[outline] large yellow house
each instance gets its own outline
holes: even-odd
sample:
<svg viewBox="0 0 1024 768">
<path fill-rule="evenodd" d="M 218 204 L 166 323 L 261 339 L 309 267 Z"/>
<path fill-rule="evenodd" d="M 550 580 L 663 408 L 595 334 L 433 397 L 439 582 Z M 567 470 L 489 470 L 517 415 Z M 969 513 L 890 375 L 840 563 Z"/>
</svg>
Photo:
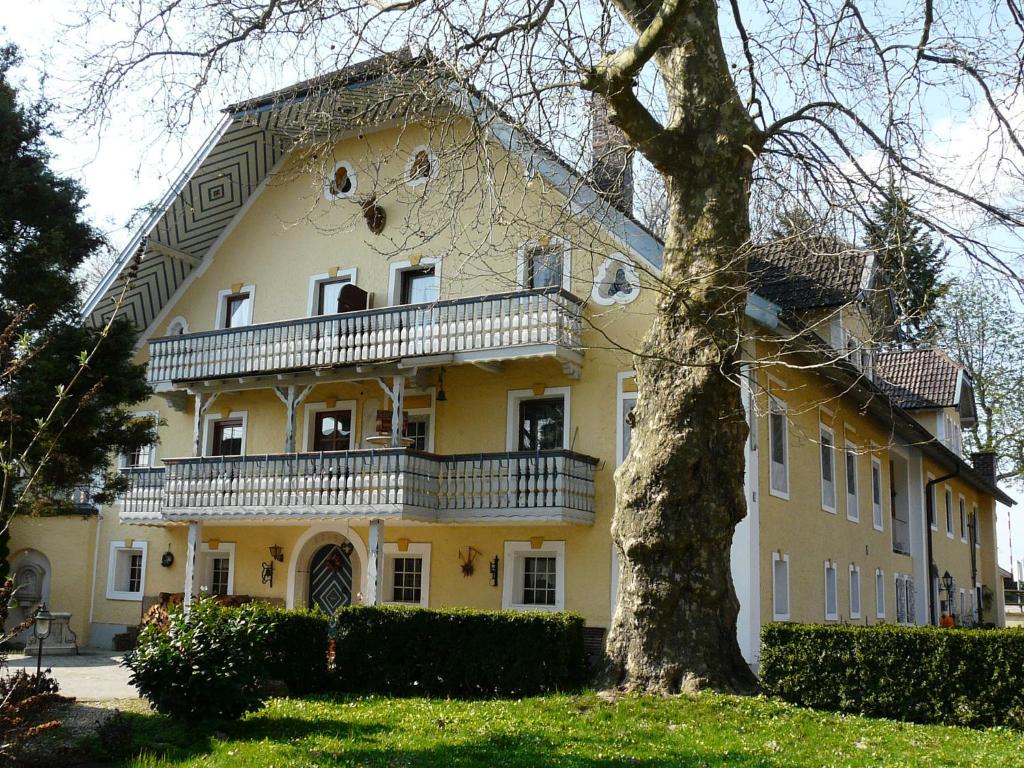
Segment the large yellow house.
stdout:
<svg viewBox="0 0 1024 768">
<path fill-rule="evenodd" d="M 390 75 L 375 61 L 234 106 L 87 303 L 87 321 L 102 324 L 119 304 L 141 331 L 139 354 L 156 394 L 140 412 L 160 422 L 157 446 L 121 460 L 133 488 L 118 504 L 59 518 L 17 519 L 13 528 L 12 568 L 52 610 L 69 612 L 80 643 L 108 647 L 162 593 L 238 595 L 330 610 L 351 602 L 578 611 L 599 643 L 615 605 L 618 563 L 610 535 L 615 469 L 629 450 L 634 358 L 658 297 L 662 244 L 629 213 L 629 175 L 600 190 L 473 96 L 412 120 L 383 99 L 373 121 L 310 138 L 301 131 L 325 103 L 349 105 Z M 769 621 L 927 623 L 950 611 L 966 623 L 1001 617 L 994 520 L 996 489 L 990 463 L 968 464 L 960 455 L 959 429 L 974 415 L 969 379 L 948 359 L 933 351 L 877 354 L 864 328 L 877 273 L 865 253 L 806 252 L 798 259 L 766 248 L 747 306 L 748 515 L 736 532 L 732 555 L 741 649 L 756 664 L 760 626 Z M 956 585 L 947 592 L 938 577 L 948 571 Z M 951 375 L 953 389 L 926 388 Z"/>
</svg>

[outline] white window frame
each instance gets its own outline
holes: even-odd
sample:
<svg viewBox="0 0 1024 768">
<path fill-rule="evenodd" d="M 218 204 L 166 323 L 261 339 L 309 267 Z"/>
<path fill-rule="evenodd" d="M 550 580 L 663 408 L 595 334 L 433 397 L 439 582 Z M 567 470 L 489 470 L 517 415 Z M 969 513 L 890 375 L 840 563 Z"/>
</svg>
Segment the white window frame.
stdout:
<svg viewBox="0 0 1024 768">
<path fill-rule="evenodd" d="M 774 621 L 789 621 L 791 616 L 790 587 L 790 558 L 788 554 L 781 554 L 777 551 L 772 553 L 772 608 Z M 777 584 L 776 573 L 776 569 L 779 563 L 785 564 L 785 586 L 786 590 L 785 599 L 785 604 L 786 610 L 783 614 L 777 611 L 778 606 L 777 601 L 776 588 Z"/>
<path fill-rule="evenodd" d="M 424 608 L 429 607 L 431 544 L 409 542 L 405 551 L 401 551 L 397 543 L 387 542 L 384 545 L 383 595 L 386 599 L 381 602 L 396 605 L 418 605 Z M 416 603 L 394 601 L 390 599 L 393 594 L 394 582 L 394 559 L 405 557 L 418 557 L 422 560 L 421 575 L 421 590 L 420 601 Z"/>
<path fill-rule="evenodd" d="M 565 610 L 565 541 L 551 541 L 545 540 L 540 548 L 534 549 L 529 541 L 504 541 L 504 555 L 502 599 L 502 608 L 511 610 L 546 611 L 553 612 Z M 528 605 L 516 601 L 520 580 L 518 574 L 522 557 L 554 557 L 556 561 L 556 601 L 554 606 Z"/>
<path fill-rule="evenodd" d="M 323 196 L 325 200 L 331 201 L 345 199 L 353 197 L 356 193 L 358 188 L 358 177 L 352 164 L 346 160 L 340 160 L 334 164 L 330 172 L 324 180 L 323 187 Z M 347 192 L 332 192 L 331 188 L 333 184 L 335 175 L 340 167 L 344 167 L 348 170 L 348 175 L 352 183 L 351 189 Z"/>
<path fill-rule="evenodd" d="M 624 421 L 627 410 L 627 402 L 632 402 L 634 406 L 638 395 L 636 391 L 625 391 L 625 381 L 635 378 L 635 371 L 617 372 L 616 426 L 616 468 L 625 460 L 625 436 Z"/>
<path fill-rule="evenodd" d="M 329 273 L 319 273 L 310 276 L 308 293 L 307 312 L 307 317 L 320 317 L 317 313 L 319 294 L 319 288 L 321 283 L 332 282 L 342 279 L 347 279 L 349 284 L 356 285 L 357 271 L 356 267 L 351 269 L 338 270 L 334 276 Z"/>
<path fill-rule="evenodd" d="M 388 306 L 401 306 L 401 276 L 404 272 L 418 270 L 432 266 L 438 283 L 439 299 L 441 294 L 442 276 L 442 259 L 434 256 L 424 256 L 415 263 L 411 260 L 405 260 L 394 262 L 389 265 L 389 274 L 387 298 Z"/>
<path fill-rule="evenodd" d="M 968 522 L 966 499 L 963 494 L 958 494 L 958 506 L 960 525 L 960 539 L 963 544 L 968 542 L 967 530 Z"/>
<path fill-rule="evenodd" d="M 225 417 L 222 412 L 207 413 L 204 417 L 203 426 L 203 456 L 208 457 L 212 456 L 212 452 L 214 432 L 213 427 L 214 422 L 233 419 L 241 419 L 242 423 L 242 437 L 241 452 L 239 455 L 247 455 L 246 451 L 248 431 L 248 411 L 232 411 Z"/>
<path fill-rule="evenodd" d="M 436 178 L 439 173 L 439 162 L 436 154 L 429 144 L 420 144 L 410 150 L 403 169 L 403 179 L 406 186 L 410 188 L 414 188 L 426 185 L 430 181 Z M 414 179 L 410 178 L 413 162 L 420 151 L 426 151 L 430 162 L 430 174 L 426 177 L 418 177 Z"/>
<path fill-rule="evenodd" d="M 929 486 L 928 484 L 935 478 L 930 473 L 926 475 L 926 481 L 925 485 L 926 493 L 931 493 L 931 505 L 933 513 L 931 521 L 925 521 L 930 525 L 932 532 L 937 532 L 939 528 L 938 523 L 938 514 L 939 516 L 937 493 L 937 486 L 933 484 Z M 928 500 L 926 497 L 925 502 L 927 508 Z"/>
<path fill-rule="evenodd" d="M 148 542 L 141 540 L 133 540 L 130 547 L 125 540 L 110 541 L 109 551 L 106 598 L 112 600 L 141 602 L 144 598 L 148 555 Z M 140 585 L 138 592 L 123 591 L 116 589 L 115 578 L 118 553 L 124 551 L 132 552 L 140 550 L 142 555 Z"/>
<path fill-rule="evenodd" d="M 423 396 L 429 396 L 430 400 L 430 406 L 425 408 L 406 408 L 406 413 L 410 416 L 418 416 L 425 415 L 429 417 L 427 439 L 425 451 L 433 453 L 435 442 L 436 412 L 436 389 L 433 387 L 421 390 L 407 390 L 404 397 L 408 398 Z"/>
<path fill-rule="evenodd" d="M 823 423 L 819 421 L 819 435 L 818 454 L 820 493 L 821 509 L 834 515 L 837 511 L 837 479 L 835 455 L 836 451 L 834 430 Z M 831 464 L 832 486 L 833 505 L 826 504 L 826 481 L 824 475 L 824 466 L 822 460 L 822 449 L 824 445 L 823 436 L 826 432 L 830 439 L 831 447 L 829 454 Z"/>
<path fill-rule="evenodd" d="M 517 252 L 517 284 L 520 289 L 527 290 L 527 251 L 532 248 L 541 248 L 562 247 L 562 275 L 561 288 L 570 292 L 572 281 L 571 261 L 572 251 L 571 244 L 562 237 L 553 236 L 549 238 L 547 246 L 542 246 L 539 240 L 526 240 L 519 245 Z"/>
<path fill-rule="evenodd" d="M 156 459 L 156 443 L 152 443 L 148 448 L 148 460 L 143 464 L 130 466 L 128 462 L 129 458 L 128 454 L 119 454 L 118 461 L 119 468 L 124 469 L 138 468 L 138 469 L 154 467 Z M 155 427 L 159 425 L 160 415 L 158 411 L 138 411 L 131 414 L 133 418 L 153 418 Z"/>
<path fill-rule="evenodd" d="M 571 387 L 546 387 L 543 393 L 539 395 L 532 389 L 509 390 L 507 397 L 506 447 L 508 451 L 518 451 L 518 428 L 519 406 L 523 401 L 549 399 L 562 395 L 564 404 L 563 449 L 569 449 L 571 444 Z"/>
<path fill-rule="evenodd" d="M 979 550 L 981 547 L 981 541 L 980 536 L 981 532 L 979 510 L 977 504 L 972 504 L 974 525 L 975 531 L 975 547 Z"/>
<path fill-rule="evenodd" d="M 247 319 L 244 325 L 232 326 L 232 328 L 239 328 L 251 326 L 253 323 L 255 304 L 255 284 L 243 285 L 237 292 L 230 288 L 219 291 L 217 301 L 216 313 L 214 325 L 214 329 L 225 329 L 224 321 L 225 317 L 226 302 L 229 297 L 235 296 L 240 294 L 247 293 L 249 298 L 249 311 Z"/>
<path fill-rule="evenodd" d="M 830 559 L 824 561 L 824 615 L 826 621 L 833 621 L 838 620 L 839 616 L 838 607 L 838 572 L 837 563 Z M 833 603 L 835 610 L 833 613 L 829 614 L 829 572 L 831 571 L 833 575 L 833 579 L 832 583 L 834 587 Z"/>
<path fill-rule="evenodd" d="M 859 485 L 858 446 L 846 439 L 844 454 L 844 494 L 846 498 L 846 514 L 849 521 L 859 523 L 860 519 L 859 512 Z M 852 496 L 849 491 L 850 483 L 849 473 L 851 456 L 853 469 L 853 485 L 854 491 Z"/>
<path fill-rule="evenodd" d="M 790 500 L 789 455 L 788 422 L 788 408 L 786 402 L 774 395 L 768 394 L 768 426 L 767 431 L 768 437 L 769 491 L 770 495 L 786 500 Z M 783 432 L 782 436 L 783 458 L 780 475 L 784 482 L 782 487 L 776 486 L 776 476 L 773 446 L 775 438 L 773 427 L 773 414 L 782 415 Z"/>
<path fill-rule="evenodd" d="M 861 589 L 860 567 L 851 563 L 849 567 L 849 582 L 848 586 L 849 590 L 849 613 L 850 619 L 860 619 L 862 614 L 862 603 L 863 597 Z M 856 585 L 857 606 L 854 606 L 854 587 Z"/>
<path fill-rule="evenodd" d="M 884 503 L 885 493 L 884 476 L 882 470 L 882 463 L 878 457 L 872 455 L 871 462 L 871 469 L 872 475 L 871 479 L 872 519 L 873 528 L 878 531 L 884 531 Z M 875 502 L 875 483 L 876 471 L 877 469 L 878 487 L 878 503 Z"/>
<path fill-rule="evenodd" d="M 944 484 L 944 501 L 946 524 L 946 535 L 948 539 L 953 539 L 955 535 L 955 526 L 953 516 L 953 493 L 950 485 Z"/>
<path fill-rule="evenodd" d="M 196 585 L 199 590 L 205 589 L 207 594 L 212 594 L 211 586 L 212 580 L 212 565 L 210 561 L 214 558 L 226 555 L 229 561 L 228 574 L 227 595 L 234 595 L 234 581 L 236 558 L 236 544 L 232 542 L 219 542 L 217 549 L 213 549 L 208 542 L 201 542 L 199 552 L 200 556 L 197 571 Z"/>
<path fill-rule="evenodd" d="M 303 407 L 303 440 L 304 450 L 308 452 L 314 452 L 315 417 L 317 413 L 328 411 L 349 411 L 351 419 L 351 429 L 350 450 L 357 450 L 359 446 L 357 431 L 358 427 L 357 418 L 357 400 L 339 400 L 329 407 L 328 402 L 313 402 L 305 403 Z"/>
<path fill-rule="evenodd" d="M 886 618 L 885 580 L 885 575 L 884 570 L 880 568 L 875 568 L 875 575 L 876 611 L 876 618 L 881 619 Z"/>
<path fill-rule="evenodd" d="M 959 621 L 958 623 L 962 623 L 967 610 L 966 599 L 966 590 L 962 586 L 959 590 L 959 602 L 958 606 L 959 610 L 957 617 Z"/>
</svg>

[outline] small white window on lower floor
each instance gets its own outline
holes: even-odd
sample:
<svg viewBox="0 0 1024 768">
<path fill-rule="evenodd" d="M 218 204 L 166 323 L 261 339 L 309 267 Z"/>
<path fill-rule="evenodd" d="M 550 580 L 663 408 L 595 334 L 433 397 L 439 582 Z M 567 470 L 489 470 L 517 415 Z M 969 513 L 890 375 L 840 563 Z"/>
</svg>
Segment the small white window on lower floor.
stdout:
<svg viewBox="0 0 1024 768">
<path fill-rule="evenodd" d="M 235 544 L 222 542 L 205 542 L 201 544 L 197 560 L 197 582 L 199 591 L 211 596 L 221 596 L 234 594 L 233 575 L 234 577 Z"/>
<path fill-rule="evenodd" d="M 789 556 L 774 551 L 773 556 L 773 621 L 790 621 L 789 573 Z"/>
<path fill-rule="evenodd" d="M 859 619 L 861 615 L 860 571 L 859 567 L 851 564 L 849 568 L 849 606 L 851 619 Z"/>
<path fill-rule="evenodd" d="M 885 589 L 885 583 L 884 572 L 880 569 L 876 569 L 875 574 L 876 615 L 879 619 L 885 618 L 886 612 Z"/>
<path fill-rule="evenodd" d="M 427 607 L 429 603 L 430 563 L 431 544 L 425 543 L 398 542 L 400 543 L 384 543 L 384 602 L 391 603 Z"/>
<path fill-rule="evenodd" d="M 565 541 L 539 541 L 539 547 L 528 541 L 506 541 L 504 549 L 504 563 L 502 607 L 523 610 L 564 610 L 565 561 Z"/>
<path fill-rule="evenodd" d="M 110 545 L 107 591 L 106 595 L 108 599 L 141 601 L 144 595 L 147 551 L 147 541 L 112 541 Z"/>
<path fill-rule="evenodd" d="M 835 562 L 827 559 L 824 563 L 825 615 L 825 620 L 838 620 L 838 615 L 837 566 Z"/>
</svg>

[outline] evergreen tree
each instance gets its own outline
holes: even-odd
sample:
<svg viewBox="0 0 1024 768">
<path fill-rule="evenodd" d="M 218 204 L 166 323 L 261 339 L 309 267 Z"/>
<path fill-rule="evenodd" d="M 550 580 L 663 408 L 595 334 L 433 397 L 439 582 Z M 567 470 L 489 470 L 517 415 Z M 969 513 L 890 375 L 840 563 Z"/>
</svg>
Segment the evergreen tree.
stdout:
<svg viewBox="0 0 1024 768">
<path fill-rule="evenodd" d="M 46 103 L 22 104 L 7 76 L 19 60 L 15 46 L 0 46 L 0 377 L 0 424 L 3 433 L 0 442 L 0 578 L 6 576 L 10 520 L 19 513 L 54 513 L 68 508 L 67 492 L 76 486 L 89 485 L 96 476 L 104 478 L 95 499 L 107 500 L 122 484 L 111 464 L 111 451 L 132 451 L 153 441 L 152 426 L 128 413 L 125 408 L 149 396 L 144 367 L 132 363 L 136 334 L 128 322 L 116 319 L 104 329 L 86 328 L 81 321 L 80 286 L 73 276 L 81 264 L 104 245 L 100 234 L 82 217 L 83 189 L 73 180 L 53 173 L 44 140 L 48 131 Z"/>
<path fill-rule="evenodd" d="M 892 289 L 896 303 L 898 331 L 901 339 L 915 346 L 926 346 L 934 341 L 942 326 L 936 306 L 949 287 L 941 276 L 948 254 L 941 243 L 936 243 L 913 212 L 911 199 L 897 189 L 891 188 L 882 200 L 872 206 L 872 216 L 867 225 L 867 246 L 875 253 Z"/>
</svg>

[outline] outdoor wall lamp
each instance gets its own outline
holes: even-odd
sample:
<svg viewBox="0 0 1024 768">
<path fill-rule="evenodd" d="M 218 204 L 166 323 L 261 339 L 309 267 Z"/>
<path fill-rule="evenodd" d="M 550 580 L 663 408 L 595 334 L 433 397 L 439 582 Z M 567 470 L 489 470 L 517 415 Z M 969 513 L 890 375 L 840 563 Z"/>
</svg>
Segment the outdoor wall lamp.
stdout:
<svg viewBox="0 0 1024 768">
<path fill-rule="evenodd" d="M 43 642 L 50 634 L 52 616 L 44 602 L 39 607 L 35 614 L 34 633 L 38 641 L 37 670 L 36 675 L 38 679 L 41 674 L 41 665 Z"/>
<path fill-rule="evenodd" d="M 490 581 L 489 579 L 490 586 L 494 587 L 498 586 L 498 578 L 499 558 L 496 554 L 489 566 Z"/>
<path fill-rule="evenodd" d="M 283 549 L 277 545 L 271 545 L 269 549 L 271 560 L 261 564 L 261 580 L 263 584 L 267 584 L 273 589 L 274 561 L 283 562 Z"/>
</svg>

